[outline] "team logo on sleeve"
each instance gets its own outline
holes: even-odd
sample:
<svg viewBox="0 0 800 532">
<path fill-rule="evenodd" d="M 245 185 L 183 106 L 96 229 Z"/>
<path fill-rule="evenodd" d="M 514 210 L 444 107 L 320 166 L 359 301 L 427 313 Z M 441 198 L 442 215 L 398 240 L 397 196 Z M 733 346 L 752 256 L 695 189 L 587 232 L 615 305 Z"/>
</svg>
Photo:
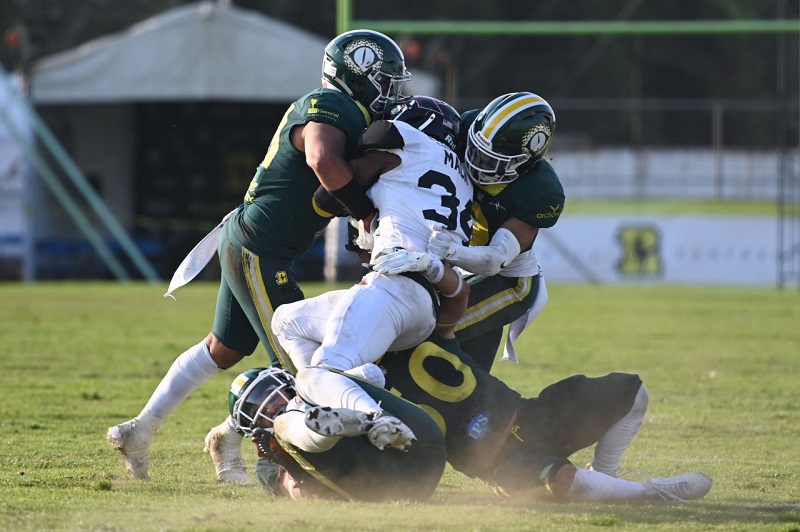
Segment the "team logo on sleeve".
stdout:
<svg viewBox="0 0 800 532">
<path fill-rule="evenodd" d="M 537 213 L 536 217 L 540 219 L 549 218 L 555 218 L 559 217 L 561 213 L 562 205 L 558 204 L 553 206 L 549 206 L 551 212 Z"/>
<path fill-rule="evenodd" d="M 467 436 L 473 440 L 477 440 L 483 438 L 488 430 L 490 419 L 488 413 L 480 413 L 471 419 L 467 426 Z"/>
<path fill-rule="evenodd" d="M 379 67 L 383 59 L 383 51 L 375 42 L 364 40 L 357 40 L 349 44 L 345 49 L 344 57 L 347 68 L 358 74 L 363 74 L 373 69 L 374 65 Z"/>
<path fill-rule="evenodd" d="M 286 272 L 284 271 L 278 271 L 275 275 L 276 284 L 281 285 L 288 283 L 288 276 Z"/>
</svg>

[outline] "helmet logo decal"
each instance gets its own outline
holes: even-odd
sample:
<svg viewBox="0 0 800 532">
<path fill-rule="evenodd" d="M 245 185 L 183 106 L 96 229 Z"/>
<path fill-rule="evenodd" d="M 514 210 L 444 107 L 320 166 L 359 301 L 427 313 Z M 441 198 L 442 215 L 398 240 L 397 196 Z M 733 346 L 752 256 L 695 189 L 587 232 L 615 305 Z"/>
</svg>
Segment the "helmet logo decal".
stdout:
<svg viewBox="0 0 800 532">
<path fill-rule="evenodd" d="M 382 48 L 372 41 L 364 40 L 357 40 L 349 44 L 344 51 L 344 55 L 345 63 L 348 69 L 358 74 L 363 74 L 371 70 L 376 67 L 379 69 L 383 59 L 383 52 Z"/>
<path fill-rule="evenodd" d="M 527 151 L 532 155 L 538 155 L 542 150 L 546 148 L 551 137 L 552 132 L 546 124 L 538 124 L 526 133 L 522 140 L 523 147 L 523 151 Z"/>
</svg>

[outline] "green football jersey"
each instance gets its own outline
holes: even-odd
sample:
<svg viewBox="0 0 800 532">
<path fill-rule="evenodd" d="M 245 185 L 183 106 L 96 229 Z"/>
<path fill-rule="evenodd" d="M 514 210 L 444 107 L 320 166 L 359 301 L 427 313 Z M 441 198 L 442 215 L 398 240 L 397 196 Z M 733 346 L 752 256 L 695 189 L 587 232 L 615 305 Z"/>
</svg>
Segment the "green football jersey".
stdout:
<svg viewBox="0 0 800 532">
<path fill-rule="evenodd" d="M 244 206 L 233 221 L 237 224 L 237 234 L 248 249 L 258 254 L 268 254 L 276 258 L 294 259 L 306 252 L 313 243 L 318 233 L 326 227 L 331 218 L 323 216 L 314 209 L 312 198 L 320 183 L 314 172 L 306 163 L 305 154 L 299 151 L 291 144 L 290 133 L 293 127 L 313 121 L 333 125 L 346 134 L 345 159 L 350 160 L 356 157 L 356 145 L 359 137 L 371 120 L 368 111 L 348 96 L 334 90 L 321 88 L 311 92 L 291 104 L 281 120 L 264 158 L 250 184 L 244 199 Z"/>
<path fill-rule="evenodd" d="M 565 201 L 564 189 L 555 171 L 548 161 L 542 159 L 529 170 L 511 183 L 495 185 L 475 185 L 473 208 L 474 225 L 471 245 L 487 245 L 496 232 L 506 220 L 512 217 L 519 219 L 534 227 L 541 228 L 552 227 L 558 220 L 563 210 Z M 466 139 L 466 132 L 474 121 L 480 110 L 470 110 L 463 114 L 462 136 L 460 140 L 460 154 L 462 158 Z"/>
<path fill-rule="evenodd" d="M 448 462 L 457 470 L 471 477 L 483 474 L 494 464 L 502 447 L 510 436 L 520 400 L 520 394 L 486 372 L 470 357 L 461 350 L 457 340 L 432 336 L 415 348 L 385 355 L 379 363 L 386 372 L 386 386 L 392 393 L 416 404 L 431 415 L 445 435 Z"/>
</svg>

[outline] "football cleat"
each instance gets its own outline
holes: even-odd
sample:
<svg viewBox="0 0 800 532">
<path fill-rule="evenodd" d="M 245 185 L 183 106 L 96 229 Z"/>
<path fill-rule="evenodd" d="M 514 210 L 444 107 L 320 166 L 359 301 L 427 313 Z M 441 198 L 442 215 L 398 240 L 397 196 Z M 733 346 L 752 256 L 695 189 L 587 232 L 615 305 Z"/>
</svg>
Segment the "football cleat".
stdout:
<svg viewBox="0 0 800 532">
<path fill-rule="evenodd" d="M 315 432 L 324 436 L 340 436 L 344 437 L 364 435 L 372 428 L 373 424 L 372 414 L 351 409 L 323 407 L 313 407 L 305 414 L 305 423 L 308 428 Z"/>
<path fill-rule="evenodd" d="M 121 454 L 125 467 L 134 478 L 146 480 L 150 480 L 149 469 L 149 447 L 154 431 L 149 431 L 143 428 L 137 418 L 107 429 L 106 438 L 108 443 Z"/>
<path fill-rule="evenodd" d="M 368 437 L 371 443 L 379 449 L 382 450 L 389 446 L 403 451 L 408 449 L 416 438 L 412 431 L 401 420 L 382 411 L 374 412 L 374 424 L 368 433 Z"/>
<path fill-rule="evenodd" d="M 708 475 L 698 472 L 691 472 L 676 476 L 650 479 L 642 483 L 645 487 L 644 498 L 650 500 L 677 501 L 685 501 L 699 499 L 706 495 L 710 490 L 712 486 L 712 480 Z"/>
<path fill-rule="evenodd" d="M 399 419 L 382 411 L 377 411 L 369 413 L 350 409 L 323 407 L 314 407 L 306 413 L 305 422 L 307 427 L 313 431 L 326 436 L 357 436 L 366 434 L 370 442 L 380 450 L 384 450 L 387 446 L 403 450 L 408 448 L 416 438 L 412 431 Z"/>
<path fill-rule="evenodd" d="M 229 423 L 227 419 L 223 423 L 212 428 L 206 436 L 204 451 L 210 455 L 215 467 L 217 477 L 221 482 L 230 483 L 249 484 L 253 482 L 246 471 L 245 465 L 241 455 L 241 446 L 243 438 Z"/>
</svg>

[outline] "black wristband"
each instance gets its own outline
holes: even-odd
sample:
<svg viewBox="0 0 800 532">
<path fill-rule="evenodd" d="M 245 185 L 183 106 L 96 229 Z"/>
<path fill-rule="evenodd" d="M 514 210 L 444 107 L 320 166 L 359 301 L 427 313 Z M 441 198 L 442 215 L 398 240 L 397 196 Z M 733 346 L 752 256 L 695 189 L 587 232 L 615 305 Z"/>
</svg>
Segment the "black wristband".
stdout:
<svg viewBox="0 0 800 532">
<path fill-rule="evenodd" d="M 338 217 L 348 216 L 348 212 L 340 202 L 335 198 L 321 185 L 320 185 L 313 195 L 313 202 L 315 211 L 321 216 L 328 218 L 333 216 Z"/>
<path fill-rule="evenodd" d="M 371 214 L 375 210 L 375 206 L 367 196 L 363 188 L 356 183 L 354 179 L 352 179 L 342 187 L 329 193 L 341 203 L 354 219 L 362 220 Z"/>
</svg>

